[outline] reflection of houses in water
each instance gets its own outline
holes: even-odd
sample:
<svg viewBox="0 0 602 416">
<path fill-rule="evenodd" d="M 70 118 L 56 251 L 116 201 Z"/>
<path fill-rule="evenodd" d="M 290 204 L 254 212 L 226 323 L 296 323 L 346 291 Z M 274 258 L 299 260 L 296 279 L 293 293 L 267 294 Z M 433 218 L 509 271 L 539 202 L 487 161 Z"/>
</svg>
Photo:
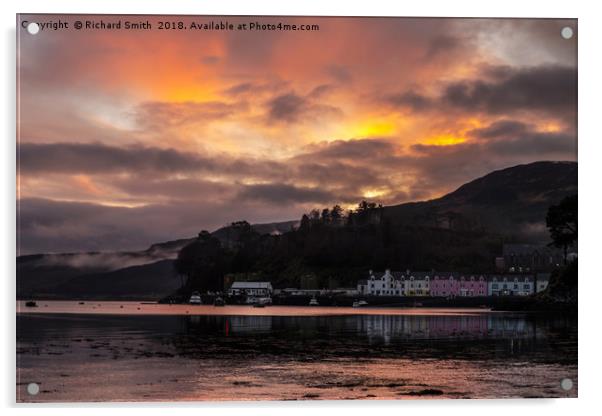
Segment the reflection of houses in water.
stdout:
<svg viewBox="0 0 602 416">
<path fill-rule="evenodd" d="M 431 319 L 429 323 L 431 338 L 450 337 L 462 337 L 466 336 L 471 337 L 481 337 L 487 334 L 488 330 L 488 320 L 486 315 L 479 315 L 477 316 L 441 316 L 436 319 Z"/>
<path fill-rule="evenodd" d="M 274 317 L 268 316 L 230 316 L 208 315 L 190 315 L 178 317 L 182 324 L 182 329 L 187 332 L 202 333 L 221 333 L 227 328 L 227 333 L 241 333 L 239 334 L 269 332 L 273 330 L 273 321 Z"/>
<path fill-rule="evenodd" d="M 269 316 L 230 316 L 225 318 L 228 322 L 230 332 L 234 334 L 239 333 L 246 333 L 267 332 L 272 330 L 273 324 L 273 317 Z"/>
<path fill-rule="evenodd" d="M 459 338 L 505 337 L 509 336 L 516 337 L 529 337 L 534 335 L 532 324 L 528 325 L 524 319 L 517 319 L 499 318 L 494 315 L 480 315 L 452 316 L 425 316 L 373 315 L 358 316 L 356 322 L 358 334 L 366 334 L 371 341 L 382 341 L 388 343 L 395 339 L 418 339 Z"/>
<path fill-rule="evenodd" d="M 406 321 L 406 317 L 386 315 L 367 315 L 363 316 L 357 316 L 357 333 L 367 335 L 370 341 L 383 341 L 387 344 L 394 338 L 404 337 L 409 333 L 422 333 L 426 328 L 425 323 L 419 320 Z"/>
</svg>

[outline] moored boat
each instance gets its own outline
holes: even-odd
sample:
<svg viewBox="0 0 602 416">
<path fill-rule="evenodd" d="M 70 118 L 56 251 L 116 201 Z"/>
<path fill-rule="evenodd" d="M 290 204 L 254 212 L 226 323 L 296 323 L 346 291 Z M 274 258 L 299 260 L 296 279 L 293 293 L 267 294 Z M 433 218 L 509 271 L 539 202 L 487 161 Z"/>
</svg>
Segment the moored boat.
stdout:
<svg viewBox="0 0 602 416">
<path fill-rule="evenodd" d="M 354 301 L 352 307 L 356 308 L 366 306 L 368 305 L 368 302 L 364 300 L 359 300 L 361 301 Z"/>
<path fill-rule="evenodd" d="M 199 292 L 195 291 L 194 292 L 193 291 L 189 300 L 189 304 L 194 305 L 200 305 L 202 304 L 202 300 Z"/>
<path fill-rule="evenodd" d="M 310 300 L 309 305 L 310 306 L 319 306 L 319 303 L 317 299 L 315 298 L 317 297 L 314 297 Z"/>
</svg>

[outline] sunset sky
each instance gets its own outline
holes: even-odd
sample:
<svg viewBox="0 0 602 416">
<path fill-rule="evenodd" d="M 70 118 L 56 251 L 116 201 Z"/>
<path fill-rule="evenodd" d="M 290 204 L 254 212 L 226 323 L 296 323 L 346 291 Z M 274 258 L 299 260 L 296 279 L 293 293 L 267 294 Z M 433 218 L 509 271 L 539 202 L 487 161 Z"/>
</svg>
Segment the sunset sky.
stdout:
<svg viewBox="0 0 602 416">
<path fill-rule="evenodd" d="M 142 249 L 155 242 L 194 236 L 202 229 L 213 230 L 232 221 L 245 219 L 253 223 L 297 219 L 309 209 L 340 204 L 347 208 L 366 198 L 386 205 L 437 197 L 493 170 L 538 160 L 577 160 L 576 112 L 577 40 L 560 37 L 562 27 L 577 29 L 575 20 L 532 20 L 353 18 L 145 17 L 121 16 L 121 21 L 160 21 L 207 22 L 211 21 L 318 24 L 321 30 L 289 32 L 128 30 L 44 30 L 33 36 L 18 27 L 18 105 L 18 186 L 20 253 Z M 118 16 L 24 16 L 20 19 L 39 22 L 89 20 L 118 21 Z"/>
</svg>

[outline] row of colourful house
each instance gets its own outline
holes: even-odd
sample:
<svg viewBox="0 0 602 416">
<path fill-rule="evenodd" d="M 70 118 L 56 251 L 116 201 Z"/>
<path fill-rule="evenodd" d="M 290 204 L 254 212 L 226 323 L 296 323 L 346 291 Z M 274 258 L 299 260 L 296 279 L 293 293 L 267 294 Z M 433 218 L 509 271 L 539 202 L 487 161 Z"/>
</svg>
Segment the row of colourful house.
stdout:
<svg viewBox="0 0 602 416">
<path fill-rule="evenodd" d="M 444 297 L 465 296 L 526 296 L 543 291 L 547 288 L 550 273 L 524 274 L 510 274 L 488 275 L 481 274 L 469 275 L 452 272 L 393 272 L 387 270 L 382 273 L 375 273 L 370 270 L 368 279 L 359 281 L 357 287 L 358 294 L 373 296 L 440 296 Z"/>
</svg>

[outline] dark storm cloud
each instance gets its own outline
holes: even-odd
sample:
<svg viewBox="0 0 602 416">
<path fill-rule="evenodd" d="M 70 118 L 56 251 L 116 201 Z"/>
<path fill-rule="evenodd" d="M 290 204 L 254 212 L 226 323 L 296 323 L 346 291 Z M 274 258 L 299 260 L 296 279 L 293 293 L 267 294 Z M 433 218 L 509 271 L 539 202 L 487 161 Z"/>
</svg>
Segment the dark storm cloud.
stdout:
<svg viewBox="0 0 602 416">
<path fill-rule="evenodd" d="M 125 178 L 109 178 L 107 183 L 135 197 L 167 199 L 176 201 L 184 199 L 198 198 L 200 199 L 207 195 L 211 195 L 211 199 L 223 201 L 233 195 L 235 188 L 234 184 L 225 182 L 209 181 L 198 178 L 186 178 L 170 179 L 162 177 L 155 178 L 144 175 L 132 174 Z"/>
<path fill-rule="evenodd" d="M 173 149 L 163 149 L 143 146 L 119 147 L 110 146 L 98 143 L 87 144 L 81 143 L 51 143 L 47 144 L 35 143 L 20 143 L 19 148 L 18 159 L 20 171 L 24 173 L 40 173 L 44 172 L 59 173 L 109 173 L 135 171 L 150 172 L 185 172 L 216 168 L 217 161 L 188 153 L 183 153 Z"/>
<path fill-rule="evenodd" d="M 392 94 L 386 97 L 385 96 L 385 101 L 395 107 L 408 108 L 414 111 L 421 111 L 431 109 L 433 105 L 433 100 L 430 98 L 414 91 L 408 91 L 403 93 L 397 94 Z"/>
<path fill-rule="evenodd" d="M 499 155 L 545 155 L 548 157 L 566 157 L 570 155 L 576 155 L 577 144 L 575 135 L 568 132 L 544 132 L 536 130 L 534 126 L 511 120 L 501 120 L 490 125 L 484 128 L 472 130 L 469 134 L 480 139 L 487 139 L 483 145 L 486 151 Z"/>
<path fill-rule="evenodd" d="M 237 189 L 234 183 L 239 180 L 255 178 L 260 181 L 270 183 L 321 184 L 329 188 L 348 188 L 386 181 L 372 165 L 389 157 L 393 149 L 391 144 L 378 140 L 358 140 L 349 142 L 339 141 L 326 145 L 312 146 L 305 152 L 292 158 L 281 161 L 265 159 L 242 158 L 234 159 L 226 155 L 203 155 L 167 149 L 134 146 L 118 147 L 99 144 L 57 143 L 47 144 L 21 143 L 19 155 L 20 173 L 37 174 L 91 174 L 97 184 L 120 189 L 135 198 L 147 196 L 175 199 L 197 194 L 211 194 L 214 198 L 232 195 Z M 215 174 L 233 179 L 229 181 L 209 181 L 195 177 L 206 173 Z M 297 201 L 304 195 L 312 199 L 319 194 L 300 192 Z M 167 178 L 165 174 L 185 174 L 186 178 Z M 115 175 L 126 173 L 125 177 Z"/>
<path fill-rule="evenodd" d="M 326 69 L 326 73 L 340 83 L 352 83 L 353 79 L 351 72 L 347 67 L 339 65 L 329 65 Z"/>
<path fill-rule="evenodd" d="M 229 95 L 236 95 L 249 92 L 255 89 L 256 87 L 253 83 L 249 82 L 247 82 L 243 83 L 237 84 L 225 90 L 224 92 Z"/>
<path fill-rule="evenodd" d="M 227 88 L 223 91 L 227 96 L 234 97 L 244 97 L 251 96 L 255 98 L 259 95 L 269 94 L 273 96 L 283 89 L 290 87 L 290 82 L 276 78 L 263 81 L 248 81 L 235 84 Z"/>
<path fill-rule="evenodd" d="M 524 123 L 511 120 L 500 120 L 484 128 L 472 130 L 469 134 L 478 138 L 488 139 L 505 138 L 509 136 L 514 136 L 525 133 L 528 129 L 528 126 Z"/>
<path fill-rule="evenodd" d="M 310 93 L 309 92 L 308 97 L 315 99 L 321 98 L 325 95 L 332 91 L 335 87 L 333 85 L 329 84 L 321 84 L 312 89 Z"/>
<path fill-rule="evenodd" d="M 289 94 L 280 95 L 269 102 L 269 118 L 273 120 L 280 120 L 289 122 L 296 121 L 302 113 L 307 110 L 307 103 L 305 99 L 300 96 L 293 93 L 287 93 Z"/>
<path fill-rule="evenodd" d="M 431 60 L 435 58 L 439 55 L 448 54 L 454 53 L 457 48 L 459 48 L 465 44 L 462 40 L 457 37 L 446 34 L 441 34 L 431 39 L 426 50 L 424 58 L 426 60 Z"/>
<path fill-rule="evenodd" d="M 314 145 L 307 147 L 307 151 L 298 156 L 297 159 L 306 159 L 310 160 L 325 159 L 339 160 L 344 159 L 360 162 L 360 163 L 367 159 L 382 158 L 389 157 L 396 149 L 395 145 L 390 141 L 382 139 L 362 139 L 360 140 L 337 140 L 329 143 L 325 143 Z"/>
<path fill-rule="evenodd" d="M 407 91 L 383 97 L 385 102 L 396 107 L 409 109 L 418 112 L 426 110 L 438 111 L 442 109 L 460 110 L 467 112 L 483 112 L 491 114 L 502 114 L 520 111 L 536 111 L 563 118 L 572 116 L 576 113 L 577 70 L 571 67 L 551 66 L 540 66 L 521 68 L 499 67 L 489 67 L 484 70 L 480 79 L 467 80 L 446 84 L 439 96 L 433 97 L 413 91 Z"/>
<path fill-rule="evenodd" d="M 518 155 L 528 155 L 540 157 L 546 155 L 555 159 L 570 155 L 576 157 L 577 142 L 574 136 L 562 133 L 542 132 L 528 132 L 514 139 L 492 141 L 488 145 L 488 150 L 494 152 L 498 155 L 507 155 L 511 156 Z"/>
<path fill-rule="evenodd" d="M 250 177 L 280 177 L 281 173 L 286 171 L 286 167 L 277 161 L 248 158 L 239 159 L 223 154 L 202 155 L 198 153 L 184 152 L 173 149 L 166 149 L 135 145 L 124 147 L 110 146 L 98 143 L 20 143 L 19 148 L 18 161 L 21 174 L 28 173 L 85 174 L 101 175 L 118 173 L 143 174 L 141 181 L 148 180 L 152 177 L 159 178 L 170 173 L 201 173 L 208 172 L 223 175 Z"/>
<path fill-rule="evenodd" d="M 248 106 L 244 102 L 232 104 L 223 102 L 216 101 L 214 102 L 144 102 L 137 106 L 134 113 L 135 118 L 138 124 L 143 127 L 149 129 L 162 129 L 166 127 L 175 127 L 187 124 L 197 123 L 223 119 L 245 110 Z"/>
<path fill-rule="evenodd" d="M 294 177 L 299 181 L 305 180 L 320 184 L 325 188 L 342 187 L 355 188 L 377 184 L 386 185 L 386 181 L 374 166 L 367 165 L 373 160 L 370 158 L 366 158 L 365 163 L 361 163 L 361 169 L 357 166 L 328 156 L 320 158 L 315 157 L 300 158 L 294 166 Z"/>
<path fill-rule="evenodd" d="M 533 68 L 513 69 L 507 68 L 497 81 L 489 82 L 480 80 L 459 82 L 447 86 L 442 98 L 444 102 L 470 111 L 477 110 L 482 110 L 492 113 L 501 113 L 518 110 L 539 110 L 551 113 L 574 112 L 576 104 L 577 72 L 575 68 L 565 67 L 549 67 L 544 66 Z"/>
<path fill-rule="evenodd" d="M 516 128 L 523 123 L 517 123 L 504 132 L 495 122 L 493 127 L 475 130 L 471 134 L 476 137 L 489 137 L 489 140 L 484 140 L 464 143 L 452 146 L 438 146 L 418 144 L 411 146 L 413 150 L 419 153 L 422 160 L 426 157 L 442 161 L 439 163 L 470 164 L 470 159 L 477 158 L 488 160 L 507 157 L 511 160 L 513 156 L 519 160 L 521 156 L 533 157 L 534 155 L 543 160 L 573 160 L 576 156 L 577 143 L 575 135 L 565 132 L 542 132 L 534 130 L 530 126 L 522 125 L 520 131 Z"/>
<path fill-rule="evenodd" d="M 315 119 L 326 116 L 336 116 L 342 114 L 341 110 L 336 107 L 319 103 L 318 100 L 321 94 L 315 95 L 315 89 L 306 96 L 302 96 L 292 92 L 279 95 L 268 101 L 267 106 L 268 111 L 267 116 L 269 121 L 274 122 L 294 123 L 309 119 Z M 322 91 L 318 90 L 319 94 L 325 92 L 322 86 Z"/>
<path fill-rule="evenodd" d="M 279 204 L 288 204 L 292 202 L 307 202 L 324 203 L 332 200 L 333 196 L 330 192 L 316 188 L 301 187 L 285 184 L 261 184 L 244 186 L 238 196 L 240 199 L 256 200 Z"/>
</svg>

